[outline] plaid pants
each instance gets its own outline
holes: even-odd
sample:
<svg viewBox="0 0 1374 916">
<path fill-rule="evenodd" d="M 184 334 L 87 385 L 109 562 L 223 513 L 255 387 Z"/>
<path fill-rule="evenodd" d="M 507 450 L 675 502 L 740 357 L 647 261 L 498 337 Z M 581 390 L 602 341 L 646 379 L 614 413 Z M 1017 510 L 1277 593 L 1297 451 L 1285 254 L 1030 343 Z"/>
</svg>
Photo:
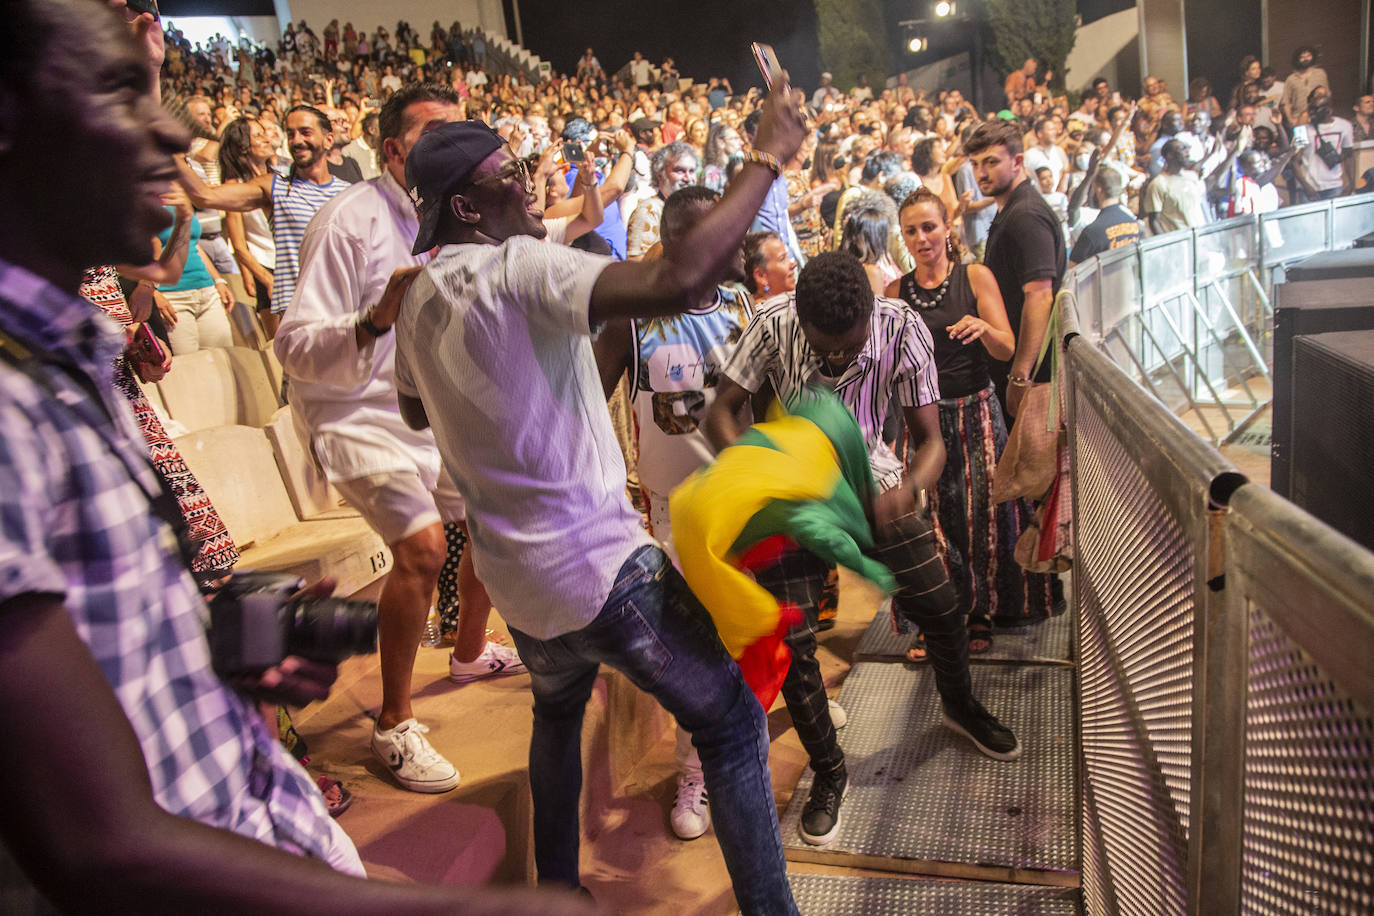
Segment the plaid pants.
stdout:
<svg viewBox="0 0 1374 916">
<path fill-rule="evenodd" d="M 960 610 L 957 592 L 950 581 L 938 553 L 931 520 L 917 513 L 911 513 L 898 518 L 875 533 L 876 546 L 868 554 L 889 568 L 897 580 L 898 590 L 893 596 L 892 611 L 899 630 L 901 621 L 919 626 L 926 637 L 929 658 L 935 673 L 937 689 L 945 703 L 956 704 L 971 696 L 968 643 L 965 615 Z"/>
<path fill-rule="evenodd" d="M 971 696 L 967 631 L 954 589 L 937 552 L 934 532 L 929 519 L 914 513 L 899 518 L 876 533 L 876 545 L 869 555 L 890 568 L 899 586 L 893 598 L 893 613 L 919 626 L 926 635 L 929 657 L 935 672 L 937 689 L 944 701 L 955 704 Z M 844 769 L 844 760 L 829 713 L 827 693 L 815 655 L 817 612 L 830 568 L 812 553 L 796 548 L 783 553 L 776 562 L 754 573 L 757 582 L 781 602 L 793 603 L 802 609 L 804 621 L 791 629 L 785 639 L 794 654 L 781 692 L 814 773 L 835 774 Z"/>
</svg>

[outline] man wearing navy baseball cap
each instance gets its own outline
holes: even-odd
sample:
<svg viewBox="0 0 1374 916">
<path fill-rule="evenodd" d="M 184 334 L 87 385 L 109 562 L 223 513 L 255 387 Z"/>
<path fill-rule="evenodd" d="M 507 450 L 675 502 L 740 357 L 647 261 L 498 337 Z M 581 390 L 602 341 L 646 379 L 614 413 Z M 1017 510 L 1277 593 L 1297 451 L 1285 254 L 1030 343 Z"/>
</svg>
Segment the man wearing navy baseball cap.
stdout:
<svg viewBox="0 0 1374 916">
<path fill-rule="evenodd" d="M 478 573 L 509 626 L 519 654 L 530 670 L 535 713 L 529 767 L 534 810 L 536 864 L 540 882 L 577 886 L 582 716 L 601 662 L 618 669 L 675 715 L 699 749 L 720 845 L 743 913 L 794 914 L 767 767 L 768 737 L 765 716 L 721 642 L 708 615 L 643 527 L 625 492 L 625 468 L 611 425 L 592 351 L 592 329 L 611 319 L 648 317 L 686 312 L 712 296 L 777 174 L 800 146 L 805 130 L 800 101 L 783 81 L 766 101 L 755 146 L 722 199 L 673 251 L 653 262 L 619 262 L 539 241 L 545 234 L 528 169 L 487 126 L 471 122 L 441 125 L 418 140 L 406 161 L 406 187 L 421 217 L 415 251 L 441 246 L 433 260 L 415 273 L 397 320 L 396 379 L 403 412 L 417 428 L 431 422 L 444 464 L 465 496 Z"/>
</svg>

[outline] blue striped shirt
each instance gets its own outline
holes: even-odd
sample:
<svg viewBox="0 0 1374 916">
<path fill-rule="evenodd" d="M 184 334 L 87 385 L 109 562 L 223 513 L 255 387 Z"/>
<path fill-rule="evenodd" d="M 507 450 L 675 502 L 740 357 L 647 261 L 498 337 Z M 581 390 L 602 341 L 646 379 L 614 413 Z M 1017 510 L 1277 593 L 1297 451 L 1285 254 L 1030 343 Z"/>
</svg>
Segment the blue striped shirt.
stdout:
<svg viewBox="0 0 1374 916">
<path fill-rule="evenodd" d="M 299 268 L 299 249 L 307 226 L 313 216 L 324 204 L 350 186 L 348 182 L 333 177 L 327 184 L 317 184 L 301 179 L 290 181 L 274 173 L 272 179 L 273 233 L 276 250 L 271 309 L 276 314 L 284 313 L 294 295 Z"/>
</svg>

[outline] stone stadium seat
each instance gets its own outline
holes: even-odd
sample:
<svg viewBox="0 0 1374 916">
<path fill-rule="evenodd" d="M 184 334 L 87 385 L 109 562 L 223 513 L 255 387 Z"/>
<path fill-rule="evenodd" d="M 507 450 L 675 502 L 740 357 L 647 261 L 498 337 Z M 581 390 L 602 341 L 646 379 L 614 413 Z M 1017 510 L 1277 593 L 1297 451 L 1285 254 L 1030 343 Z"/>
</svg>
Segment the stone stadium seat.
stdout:
<svg viewBox="0 0 1374 916">
<path fill-rule="evenodd" d="M 219 426 L 239 425 L 257 427 L 266 425 L 280 405 L 280 383 L 274 379 L 263 351 L 240 347 L 201 350 L 175 357 L 168 375 L 156 385 L 168 415 L 191 432 Z"/>
<path fill-rule="evenodd" d="M 337 580 L 336 595 L 354 594 L 390 569 L 391 555 L 382 540 L 358 515 L 331 511 L 304 519 L 299 516 L 279 468 L 278 458 L 266 429 L 240 425 L 223 425 L 193 431 L 175 440 L 178 449 L 210 497 L 242 554 L 240 568 L 289 572 L 311 581 L 328 576 Z M 276 439 L 287 444 L 278 417 Z"/>
</svg>

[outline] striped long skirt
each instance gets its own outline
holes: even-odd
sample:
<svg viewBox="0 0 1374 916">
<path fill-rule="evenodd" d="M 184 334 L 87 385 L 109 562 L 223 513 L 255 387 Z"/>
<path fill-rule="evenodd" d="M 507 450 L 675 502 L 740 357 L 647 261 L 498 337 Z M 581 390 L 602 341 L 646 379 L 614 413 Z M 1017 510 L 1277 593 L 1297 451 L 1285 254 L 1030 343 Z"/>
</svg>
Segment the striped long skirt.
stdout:
<svg viewBox="0 0 1374 916">
<path fill-rule="evenodd" d="M 996 465 L 1007 441 L 1007 427 L 992 385 L 982 391 L 962 398 L 941 399 L 938 406 L 941 430 L 947 457 L 932 507 L 938 539 L 950 578 L 973 627 L 988 627 L 994 622 L 1007 627 L 1051 616 L 1059 588 L 1051 575 L 1026 573 L 1012 557 L 1016 541 L 1034 516 L 1031 501 L 1020 499 L 992 506 L 990 497 Z"/>
</svg>

